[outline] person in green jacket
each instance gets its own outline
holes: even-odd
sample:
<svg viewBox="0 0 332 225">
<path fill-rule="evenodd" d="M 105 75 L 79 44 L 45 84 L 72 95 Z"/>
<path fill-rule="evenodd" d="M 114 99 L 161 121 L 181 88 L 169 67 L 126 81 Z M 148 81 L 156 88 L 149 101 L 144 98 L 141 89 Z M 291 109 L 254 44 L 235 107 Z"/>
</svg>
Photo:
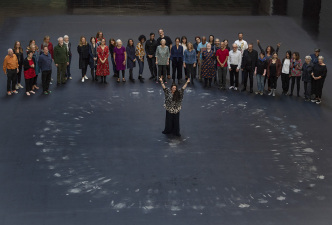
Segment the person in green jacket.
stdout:
<svg viewBox="0 0 332 225">
<path fill-rule="evenodd" d="M 64 84 L 66 83 L 65 75 L 66 73 L 67 65 L 69 65 L 69 60 L 67 47 L 64 44 L 63 38 L 59 36 L 58 40 L 58 44 L 54 49 L 54 62 L 57 68 L 57 85 Z"/>
</svg>

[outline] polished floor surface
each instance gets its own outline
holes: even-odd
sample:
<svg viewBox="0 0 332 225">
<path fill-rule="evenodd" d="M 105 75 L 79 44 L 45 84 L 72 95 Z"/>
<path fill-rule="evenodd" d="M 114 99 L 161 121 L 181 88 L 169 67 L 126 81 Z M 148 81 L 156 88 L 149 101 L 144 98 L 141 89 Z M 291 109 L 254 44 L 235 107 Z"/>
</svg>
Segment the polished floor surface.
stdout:
<svg viewBox="0 0 332 225">
<path fill-rule="evenodd" d="M 176 36 L 186 35 L 191 41 L 195 35 L 212 34 L 222 39 L 235 40 L 239 30 L 244 32 L 246 41 L 254 42 L 259 38 L 263 45 L 282 43 L 280 55 L 289 49 L 299 51 L 302 57 L 317 47 L 308 34 L 291 19 L 286 17 L 176 16 L 143 17 L 87 16 L 75 16 L 25 17 L 5 22 L 2 28 L 0 51 L 4 53 L 18 39 L 25 47 L 30 39 L 35 39 L 39 46 L 45 34 L 51 35 L 51 42 L 56 43 L 56 38 L 65 34 L 70 36 L 74 51 L 72 66 L 73 80 L 60 87 L 51 86 L 52 94 L 44 97 L 39 90 L 35 96 L 26 97 L 22 91 L 16 96 L 5 96 L 5 76 L 0 77 L 1 90 L 0 155 L 0 224 L 5 225 L 23 224 L 27 225 L 150 224 L 261 224 L 328 225 L 332 219 L 331 146 L 330 129 L 331 125 L 331 81 L 327 77 L 322 105 L 304 102 L 302 98 L 280 96 L 280 79 L 278 93 L 275 98 L 231 91 L 221 91 L 216 88 L 206 89 L 198 82 L 186 88 L 181 115 L 181 139 L 161 134 L 164 124 L 163 93 L 160 85 L 146 79 L 145 83 L 117 83 L 109 76 L 107 85 L 88 81 L 81 83 L 77 54 L 75 48 L 81 35 L 89 38 L 101 29 L 107 38 L 136 39 L 142 33 L 146 35 L 162 27 L 173 40 Z M 321 50 L 328 65 L 332 56 Z M 144 71 L 144 77 L 149 78 L 147 64 Z M 215 30 L 219 25 L 224 28 Z"/>
</svg>

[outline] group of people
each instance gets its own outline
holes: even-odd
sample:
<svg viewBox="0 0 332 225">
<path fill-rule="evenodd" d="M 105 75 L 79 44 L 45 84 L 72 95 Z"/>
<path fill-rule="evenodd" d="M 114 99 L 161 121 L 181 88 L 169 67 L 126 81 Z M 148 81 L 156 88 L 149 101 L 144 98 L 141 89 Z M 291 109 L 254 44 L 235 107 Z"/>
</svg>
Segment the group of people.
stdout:
<svg viewBox="0 0 332 225">
<path fill-rule="evenodd" d="M 161 77 L 164 83 L 172 79 L 172 83 L 182 84 L 184 71 L 185 80 L 189 79 L 193 85 L 196 77 L 204 83 L 204 87 L 211 87 L 212 83 L 218 85 L 221 90 L 226 90 L 226 78 L 229 71 L 230 85 L 228 89 L 246 91 L 249 78 L 249 92 L 253 93 L 254 75 L 257 79 L 257 89 L 256 94 L 263 95 L 266 83 L 268 83 L 268 95 L 276 96 L 277 78 L 281 77 L 283 94 L 292 96 L 296 85 L 296 95 L 300 96 L 301 77 L 304 84 L 304 94 L 305 100 L 320 103 L 323 87 L 327 72 L 323 57 L 319 55 L 320 50 L 316 49 L 314 54 L 306 56 L 304 62 L 301 61 L 299 53 L 287 51 L 284 58 L 278 55 L 280 43 L 275 50 L 271 45 L 263 49 L 258 39 L 259 52 L 253 49 L 253 44 L 245 41 L 242 33 L 238 33 L 238 39 L 229 48 L 227 40 L 221 40 L 211 35 L 207 38 L 196 36 L 194 43 L 189 42 L 185 36 L 175 38 L 173 43 L 170 37 L 165 35 L 163 29 L 158 30 L 159 37 L 155 40 L 155 34 L 151 32 L 148 41 L 144 35 L 140 35 L 136 46 L 133 39 L 129 39 L 125 48 L 121 40 L 109 39 L 108 46 L 103 34 L 100 30 L 95 37 L 91 37 L 88 42 L 86 37 L 82 36 L 77 47 L 82 82 L 88 80 L 87 71 L 90 66 L 92 80 L 107 83 L 106 78 L 110 73 L 110 60 L 112 64 L 112 71 L 118 82 L 126 82 L 125 71 L 129 69 L 129 80 L 134 82 L 133 68 L 138 64 L 139 69 L 138 80 L 144 82 L 143 74 L 145 58 L 151 74 L 150 79 L 158 83 Z M 5 58 L 3 66 L 4 72 L 7 76 L 7 95 L 18 94 L 18 89 L 23 88 L 21 81 L 21 74 L 23 70 L 27 95 L 34 94 L 39 88 L 37 84 L 39 73 L 42 75 L 42 87 L 44 95 L 51 93 L 49 87 L 51 83 L 52 66 L 53 62 L 57 69 L 57 85 L 65 84 L 68 79 L 72 79 L 71 73 L 72 45 L 67 35 L 58 38 L 58 43 L 54 48 L 49 36 L 45 36 L 39 50 L 34 39 L 30 41 L 26 51 L 26 58 L 23 57 L 23 49 L 20 42 L 16 41 L 13 49 L 8 49 L 8 54 Z M 240 70 L 242 74 L 242 87 L 240 90 L 239 78 Z"/>
</svg>

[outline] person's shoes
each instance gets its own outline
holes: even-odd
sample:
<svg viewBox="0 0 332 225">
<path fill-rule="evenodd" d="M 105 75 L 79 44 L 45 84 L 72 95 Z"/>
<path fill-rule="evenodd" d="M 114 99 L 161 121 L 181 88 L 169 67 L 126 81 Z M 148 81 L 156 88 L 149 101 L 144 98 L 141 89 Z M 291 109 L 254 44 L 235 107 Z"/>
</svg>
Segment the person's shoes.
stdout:
<svg viewBox="0 0 332 225">
<path fill-rule="evenodd" d="M 53 92 L 49 90 L 47 92 L 50 94 Z"/>
<path fill-rule="evenodd" d="M 84 79 L 86 78 L 82 77 L 81 82 L 84 82 Z"/>
<path fill-rule="evenodd" d="M 39 87 L 37 86 L 35 86 L 35 89 L 39 90 Z"/>
<path fill-rule="evenodd" d="M 11 93 L 18 94 L 18 92 L 19 91 L 15 90 Z"/>
<path fill-rule="evenodd" d="M 31 94 L 35 94 L 35 92 L 34 91 L 30 91 Z"/>
<path fill-rule="evenodd" d="M 72 77 L 70 75 L 69 79 L 72 80 Z"/>
<path fill-rule="evenodd" d="M 9 96 L 12 95 L 11 91 L 7 92 L 8 97 Z"/>
<path fill-rule="evenodd" d="M 28 92 L 25 93 L 27 94 L 25 95 L 30 96 L 30 93 Z"/>
<path fill-rule="evenodd" d="M 321 104 L 321 100 L 317 100 L 316 103 L 317 104 Z"/>
<path fill-rule="evenodd" d="M 88 78 L 85 74 L 84 79 L 88 80 Z"/>
<path fill-rule="evenodd" d="M 275 89 L 273 89 L 272 92 L 272 96 L 275 97 Z"/>
<path fill-rule="evenodd" d="M 260 92 L 261 97 L 264 93 L 262 92 L 264 91 Z"/>
<path fill-rule="evenodd" d="M 256 95 L 260 94 L 260 92 L 256 91 L 255 93 Z"/>
<path fill-rule="evenodd" d="M 305 101 L 308 102 L 311 100 L 307 98 L 306 99 L 305 97 Z"/>
<path fill-rule="evenodd" d="M 22 89 L 23 88 L 25 88 L 19 83 L 18 82 L 18 87 Z"/>
<path fill-rule="evenodd" d="M 317 99 L 312 99 L 311 102 L 315 103 L 316 101 L 317 103 Z"/>
<path fill-rule="evenodd" d="M 237 91 L 239 89 L 236 87 L 234 87 L 234 90 Z"/>
<path fill-rule="evenodd" d="M 162 134 L 170 134 L 168 132 L 164 131 L 162 131 Z"/>
<path fill-rule="evenodd" d="M 49 94 L 48 91 L 44 91 L 44 93 L 43 91 L 44 95 L 48 95 Z"/>
<path fill-rule="evenodd" d="M 120 79 L 118 77 L 117 82 L 118 83 L 120 83 Z"/>
<path fill-rule="evenodd" d="M 272 95 L 272 94 L 273 93 L 271 89 L 268 94 L 269 96 Z"/>
<path fill-rule="evenodd" d="M 17 83 L 15 86 L 15 89 L 19 89 L 19 87 Z"/>
<path fill-rule="evenodd" d="M 230 85 L 229 90 L 234 89 L 234 86 L 231 86 Z"/>
</svg>

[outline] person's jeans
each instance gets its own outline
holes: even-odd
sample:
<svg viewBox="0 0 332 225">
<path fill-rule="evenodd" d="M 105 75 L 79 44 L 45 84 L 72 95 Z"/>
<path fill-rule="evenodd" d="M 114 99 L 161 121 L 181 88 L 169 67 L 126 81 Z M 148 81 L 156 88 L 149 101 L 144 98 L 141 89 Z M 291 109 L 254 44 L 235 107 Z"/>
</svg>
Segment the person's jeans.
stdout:
<svg viewBox="0 0 332 225">
<path fill-rule="evenodd" d="M 65 77 L 66 70 L 67 66 L 67 63 L 59 63 L 57 69 L 57 82 L 58 84 L 63 83 L 65 83 L 66 82 Z"/>
<path fill-rule="evenodd" d="M 219 86 L 224 87 L 225 89 L 226 85 L 226 80 L 227 72 L 228 68 L 226 67 L 219 67 L 218 65 L 217 69 L 218 73 Z"/>
<path fill-rule="evenodd" d="M 48 71 L 42 71 L 42 87 L 44 92 L 49 90 L 49 86 L 51 79 L 51 75 L 52 71 L 50 70 L 46 70 Z"/>
<path fill-rule="evenodd" d="M 238 84 L 239 72 L 236 71 L 237 67 L 239 66 L 237 65 L 230 65 L 231 69 L 230 74 L 230 86 L 237 87 L 238 87 Z M 235 79 L 235 84 L 234 81 L 234 77 Z"/>
<path fill-rule="evenodd" d="M 257 84 L 258 90 L 259 92 L 263 92 L 264 90 L 264 82 L 265 76 L 261 75 L 262 74 L 258 74 L 256 75 L 257 79 Z"/>
<path fill-rule="evenodd" d="M 149 68 L 151 75 L 151 77 L 156 77 L 157 75 L 157 69 L 156 62 L 156 58 L 154 57 L 151 58 L 147 57 L 147 60 Z"/>
<path fill-rule="evenodd" d="M 72 55 L 69 55 L 69 65 L 67 65 L 66 72 L 66 76 L 67 78 L 71 77 L 71 71 L 70 73 L 71 63 Z"/>
<path fill-rule="evenodd" d="M 139 75 L 142 75 L 143 74 L 144 66 L 144 61 L 141 61 L 137 56 L 137 59 L 139 67 Z"/>
<path fill-rule="evenodd" d="M 17 81 L 17 69 L 7 69 L 7 92 L 11 91 L 15 91 L 17 89 L 15 88 Z"/>
<path fill-rule="evenodd" d="M 306 99 L 311 99 L 311 89 L 312 87 L 311 82 L 304 82 L 304 94 Z"/>
</svg>

